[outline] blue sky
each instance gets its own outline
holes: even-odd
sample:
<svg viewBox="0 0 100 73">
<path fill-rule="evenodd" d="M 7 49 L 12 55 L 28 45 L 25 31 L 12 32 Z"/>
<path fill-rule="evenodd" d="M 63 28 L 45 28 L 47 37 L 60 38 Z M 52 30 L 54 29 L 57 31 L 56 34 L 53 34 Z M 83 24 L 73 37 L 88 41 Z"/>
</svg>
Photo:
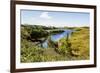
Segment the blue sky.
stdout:
<svg viewBox="0 0 100 73">
<path fill-rule="evenodd" d="M 80 12 L 82 13 L 76 12 L 64 12 L 56 11 L 58 12 L 52 11 L 48 11 L 36 10 L 38 11 L 34 10 L 21 10 L 21 24 L 37 25 L 51 26 L 60 27 L 68 26 L 71 27 L 76 27 L 89 26 L 90 22 L 90 14 L 88 13 L 84 13 Z"/>
</svg>

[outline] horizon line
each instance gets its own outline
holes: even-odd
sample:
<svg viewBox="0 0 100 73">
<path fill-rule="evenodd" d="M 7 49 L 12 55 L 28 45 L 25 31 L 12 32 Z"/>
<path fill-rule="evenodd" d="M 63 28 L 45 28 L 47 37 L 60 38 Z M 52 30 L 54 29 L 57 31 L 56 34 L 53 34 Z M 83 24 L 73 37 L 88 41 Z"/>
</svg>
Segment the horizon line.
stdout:
<svg viewBox="0 0 100 73">
<path fill-rule="evenodd" d="M 49 26 L 43 25 L 39 24 L 41 25 L 37 24 L 39 25 L 35 24 L 31 24 L 25 23 L 20 25 L 31 25 L 35 26 L 33 25 L 41 26 L 52 27 L 90 27 L 88 26 L 66 26 L 68 25 L 64 26 L 55 26 L 51 25 Z"/>
</svg>

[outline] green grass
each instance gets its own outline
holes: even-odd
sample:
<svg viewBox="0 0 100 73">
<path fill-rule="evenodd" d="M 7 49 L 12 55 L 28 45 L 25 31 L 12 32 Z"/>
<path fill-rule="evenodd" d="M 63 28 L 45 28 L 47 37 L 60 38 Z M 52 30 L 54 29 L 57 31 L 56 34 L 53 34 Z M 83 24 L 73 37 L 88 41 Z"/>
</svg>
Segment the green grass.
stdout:
<svg viewBox="0 0 100 73">
<path fill-rule="evenodd" d="M 56 43 L 57 44 L 58 44 L 58 47 L 54 47 L 54 45 L 55 43 L 51 42 L 50 44 L 49 42 L 49 47 L 45 49 L 39 46 L 38 46 L 36 42 L 33 42 L 27 39 L 29 36 L 30 38 L 30 35 L 33 29 L 31 27 L 27 28 L 29 27 L 25 28 L 27 27 L 22 27 L 21 30 L 21 62 L 27 63 L 27 62 L 31 63 L 29 62 L 41 62 L 56 61 L 61 61 L 76 60 L 85 60 L 89 59 L 89 48 L 90 50 L 89 43 L 89 28 L 85 27 L 79 27 L 71 28 L 75 30 L 75 33 L 74 31 L 69 39 L 65 38 L 67 37 L 61 39 L 61 40 Z M 43 31 L 42 27 L 41 30 Z"/>
<path fill-rule="evenodd" d="M 78 59 L 89 59 L 89 48 L 90 50 L 89 43 L 89 28 L 81 28 L 81 29 L 73 33 L 71 38 L 70 39 L 72 51 L 72 54 L 78 56 L 75 58 L 73 58 L 77 60 Z"/>
</svg>

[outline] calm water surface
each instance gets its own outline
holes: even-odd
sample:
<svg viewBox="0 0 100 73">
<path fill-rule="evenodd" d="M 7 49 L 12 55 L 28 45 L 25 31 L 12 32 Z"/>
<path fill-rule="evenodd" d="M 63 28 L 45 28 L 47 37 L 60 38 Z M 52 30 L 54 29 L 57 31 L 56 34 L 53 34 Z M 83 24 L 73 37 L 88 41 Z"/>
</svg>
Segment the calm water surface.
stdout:
<svg viewBox="0 0 100 73">
<path fill-rule="evenodd" d="M 61 33 L 55 34 L 50 36 L 51 41 L 56 42 L 65 37 L 71 37 L 71 32 L 72 34 L 73 30 L 65 30 Z M 42 47 L 44 48 L 48 48 L 48 41 L 49 43 L 48 39 L 42 43 Z"/>
</svg>

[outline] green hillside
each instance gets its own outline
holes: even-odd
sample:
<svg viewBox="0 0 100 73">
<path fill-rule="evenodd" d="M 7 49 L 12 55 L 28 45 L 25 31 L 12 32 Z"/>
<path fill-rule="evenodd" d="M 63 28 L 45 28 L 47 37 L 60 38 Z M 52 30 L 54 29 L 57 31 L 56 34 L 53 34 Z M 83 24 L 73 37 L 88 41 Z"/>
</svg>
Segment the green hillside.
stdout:
<svg viewBox="0 0 100 73">
<path fill-rule="evenodd" d="M 59 30 L 58 29 L 60 29 L 60 28 L 54 27 L 49 27 L 36 25 L 32 26 L 34 25 L 21 25 L 21 62 L 25 62 L 23 63 L 30 62 L 28 63 L 33 62 L 39 62 L 56 61 L 60 61 L 77 60 L 85 60 L 89 59 L 89 48 L 90 50 L 89 43 L 89 27 L 73 27 L 61 28 L 61 29 L 72 29 L 76 32 L 73 32 L 70 38 L 67 38 L 65 37 L 61 39 L 57 42 L 53 42 L 49 39 L 47 40 L 49 40 L 48 44 L 49 46 L 50 47 L 46 48 L 41 47 L 41 44 L 45 39 L 49 38 L 50 35 L 60 33 L 63 31 Z M 57 31 L 55 32 L 56 31 L 49 32 L 46 30 L 56 30 L 57 29 Z"/>
</svg>

